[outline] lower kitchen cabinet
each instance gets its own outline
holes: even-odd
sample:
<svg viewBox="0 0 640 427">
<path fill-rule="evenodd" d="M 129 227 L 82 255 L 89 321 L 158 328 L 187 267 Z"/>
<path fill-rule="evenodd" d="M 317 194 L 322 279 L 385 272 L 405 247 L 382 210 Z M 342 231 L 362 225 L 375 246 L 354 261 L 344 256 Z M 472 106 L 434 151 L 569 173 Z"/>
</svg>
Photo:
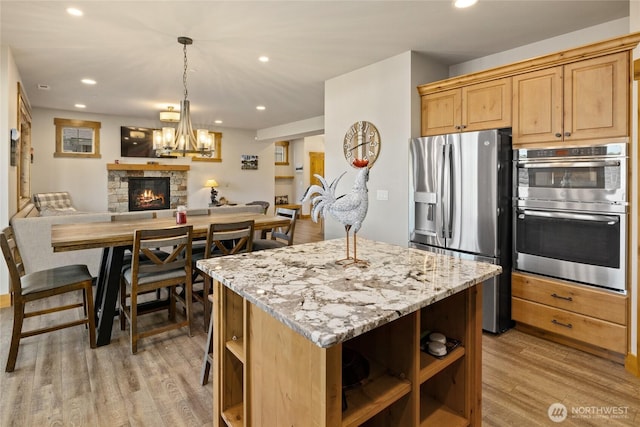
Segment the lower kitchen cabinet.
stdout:
<svg viewBox="0 0 640 427">
<path fill-rule="evenodd" d="M 512 274 L 512 317 L 519 326 L 544 337 L 620 362 L 627 351 L 627 296 L 555 279 L 517 272 Z"/>
</svg>

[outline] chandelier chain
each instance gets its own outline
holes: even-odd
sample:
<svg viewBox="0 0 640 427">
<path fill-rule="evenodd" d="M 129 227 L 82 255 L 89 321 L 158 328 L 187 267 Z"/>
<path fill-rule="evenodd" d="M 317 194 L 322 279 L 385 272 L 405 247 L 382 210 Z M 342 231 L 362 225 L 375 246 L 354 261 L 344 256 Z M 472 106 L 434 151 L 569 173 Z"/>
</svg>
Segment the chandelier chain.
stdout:
<svg viewBox="0 0 640 427">
<path fill-rule="evenodd" d="M 187 57 L 187 45 L 185 44 L 183 45 L 184 61 L 183 79 L 184 95 L 184 100 L 187 100 L 188 96 L 187 83 L 187 72 L 188 68 Z"/>
</svg>

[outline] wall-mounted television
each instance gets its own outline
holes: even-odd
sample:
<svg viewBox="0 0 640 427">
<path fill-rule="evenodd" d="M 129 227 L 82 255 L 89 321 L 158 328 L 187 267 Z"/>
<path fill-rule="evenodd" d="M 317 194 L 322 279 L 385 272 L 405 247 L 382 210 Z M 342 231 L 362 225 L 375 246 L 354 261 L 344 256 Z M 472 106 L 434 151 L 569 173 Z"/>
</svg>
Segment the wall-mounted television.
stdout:
<svg viewBox="0 0 640 427">
<path fill-rule="evenodd" d="M 126 126 L 121 126 L 121 157 L 157 157 L 153 148 L 153 128 L 146 128 Z"/>
</svg>

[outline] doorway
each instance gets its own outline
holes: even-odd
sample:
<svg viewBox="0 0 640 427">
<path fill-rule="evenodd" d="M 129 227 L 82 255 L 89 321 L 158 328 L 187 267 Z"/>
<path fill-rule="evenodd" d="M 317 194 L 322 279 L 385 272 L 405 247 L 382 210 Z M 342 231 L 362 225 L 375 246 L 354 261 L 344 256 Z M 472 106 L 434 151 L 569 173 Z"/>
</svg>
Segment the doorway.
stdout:
<svg viewBox="0 0 640 427">
<path fill-rule="evenodd" d="M 321 185 L 320 181 L 314 176 L 316 174 L 324 177 L 324 159 L 325 155 L 324 152 L 309 152 L 310 167 L 309 168 L 309 181 L 310 185 Z"/>
<path fill-rule="evenodd" d="M 324 177 L 324 166 L 325 152 L 309 152 L 309 185 L 321 185 L 320 181 L 313 175 L 317 175 Z M 322 233 L 324 233 L 324 219 L 319 218 L 319 222 L 321 226 Z"/>
<path fill-rule="evenodd" d="M 17 150 L 17 211 L 23 209 L 31 200 L 31 165 L 33 158 L 31 142 L 31 124 L 32 122 L 31 109 L 22 86 L 19 81 L 17 86 L 18 94 L 17 129 L 19 132 L 19 140 Z"/>
</svg>

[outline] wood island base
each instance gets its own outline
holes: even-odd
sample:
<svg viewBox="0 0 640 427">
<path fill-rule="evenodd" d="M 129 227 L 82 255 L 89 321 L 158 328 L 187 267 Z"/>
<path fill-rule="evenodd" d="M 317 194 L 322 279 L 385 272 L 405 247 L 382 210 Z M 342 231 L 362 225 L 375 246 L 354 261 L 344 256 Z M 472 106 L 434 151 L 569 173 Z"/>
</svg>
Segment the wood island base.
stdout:
<svg viewBox="0 0 640 427">
<path fill-rule="evenodd" d="M 481 426 L 481 342 L 482 338 L 481 285 L 476 285 L 349 340 L 323 349 L 220 283 L 214 280 L 214 351 L 213 364 L 214 400 L 214 426 L 301 426 L 389 426 Z M 342 411 L 342 351 L 347 347 L 356 350 L 369 361 L 370 374 L 361 386 L 346 390 L 347 409 Z M 420 336 L 428 331 L 437 331 L 461 341 L 461 345 L 441 359 L 420 351 Z"/>
</svg>

